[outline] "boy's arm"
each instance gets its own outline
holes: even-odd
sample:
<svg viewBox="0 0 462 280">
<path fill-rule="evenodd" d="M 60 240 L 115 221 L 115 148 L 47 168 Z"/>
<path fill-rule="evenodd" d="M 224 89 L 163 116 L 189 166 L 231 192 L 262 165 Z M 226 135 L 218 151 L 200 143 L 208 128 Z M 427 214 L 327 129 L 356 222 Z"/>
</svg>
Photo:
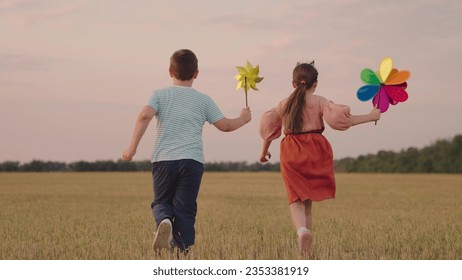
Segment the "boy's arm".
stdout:
<svg viewBox="0 0 462 280">
<path fill-rule="evenodd" d="M 251 116 L 250 108 L 246 107 L 241 110 L 239 117 L 233 119 L 223 118 L 213 123 L 214 126 L 221 131 L 226 132 L 234 131 L 235 130 L 241 127 L 247 123 L 251 121 Z"/>
<path fill-rule="evenodd" d="M 122 155 L 123 160 L 131 161 L 136 152 L 138 145 L 148 126 L 153 117 L 155 116 L 156 112 L 151 106 L 145 105 L 139 114 L 135 123 L 135 127 L 133 131 L 129 148 L 124 151 Z"/>
</svg>

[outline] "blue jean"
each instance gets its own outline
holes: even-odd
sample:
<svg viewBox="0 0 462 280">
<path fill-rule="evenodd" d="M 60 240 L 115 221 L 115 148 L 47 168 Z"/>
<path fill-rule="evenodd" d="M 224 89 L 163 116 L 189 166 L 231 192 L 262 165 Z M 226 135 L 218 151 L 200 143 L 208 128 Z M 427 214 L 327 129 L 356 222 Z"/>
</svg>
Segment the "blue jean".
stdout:
<svg viewBox="0 0 462 280">
<path fill-rule="evenodd" d="M 173 229 L 173 235 L 176 245 L 181 249 L 185 249 L 194 244 L 195 238 L 195 228 L 194 228 L 197 211 L 197 199 L 204 168 L 202 163 L 189 159 L 182 159 L 184 160 L 162 161 L 153 163 L 152 173 L 153 179 L 154 199 L 151 206 L 157 226 L 159 226 L 160 222 L 167 218 L 172 221 Z"/>
</svg>

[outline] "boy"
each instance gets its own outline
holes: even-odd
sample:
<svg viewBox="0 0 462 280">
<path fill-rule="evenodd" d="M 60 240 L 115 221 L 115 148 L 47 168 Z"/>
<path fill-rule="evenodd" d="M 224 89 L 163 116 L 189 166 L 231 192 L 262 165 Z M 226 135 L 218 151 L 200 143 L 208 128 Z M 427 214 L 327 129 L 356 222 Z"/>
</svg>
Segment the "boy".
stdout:
<svg viewBox="0 0 462 280">
<path fill-rule="evenodd" d="M 176 247 L 185 252 L 194 244 L 195 236 L 195 219 L 197 211 L 197 198 L 203 172 L 203 157 L 202 130 L 206 121 L 212 124 L 218 129 L 225 132 L 236 130 L 251 120 L 250 107 L 243 108 L 238 118 L 230 119 L 225 117 L 212 99 L 208 96 L 192 88 L 193 81 L 198 77 L 198 60 L 193 52 L 186 49 L 176 51 L 171 57 L 169 71 L 173 82 L 173 86 L 155 90 L 147 104 L 142 109 L 137 118 L 131 140 L 129 148 L 124 151 L 122 157 L 125 161 L 130 161 L 135 154 L 138 145 L 152 118 L 156 115 L 157 121 L 157 133 L 151 160 L 153 164 L 152 173 L 153 178 L 154 200 L 151 205 L 157 228 L 153 244 L 153 250 Z"/>
</svg>

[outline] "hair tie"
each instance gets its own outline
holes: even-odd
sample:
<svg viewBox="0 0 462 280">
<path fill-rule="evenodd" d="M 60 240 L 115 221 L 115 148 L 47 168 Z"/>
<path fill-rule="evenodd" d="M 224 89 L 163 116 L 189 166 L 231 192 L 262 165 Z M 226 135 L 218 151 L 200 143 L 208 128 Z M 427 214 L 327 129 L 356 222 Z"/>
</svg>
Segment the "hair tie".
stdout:
<svg viewBox="0 0 462 280">
<path fill-rule="evenodd" d="M 301 81 L 300 84 L 304 84 L 305 86 L 306 82 L 305 81 Z"/>
</svg>

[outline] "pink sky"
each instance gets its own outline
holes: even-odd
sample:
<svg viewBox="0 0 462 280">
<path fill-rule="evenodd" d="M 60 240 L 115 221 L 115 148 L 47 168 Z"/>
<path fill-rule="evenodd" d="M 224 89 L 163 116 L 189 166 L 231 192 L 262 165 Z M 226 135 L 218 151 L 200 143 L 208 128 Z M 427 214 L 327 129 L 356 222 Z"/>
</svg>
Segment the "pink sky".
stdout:
<svg viewBox="0 0 462 280">
<path fill-rule="evenodd" d="M 245 103 L 243 91 L 235 91 L 235 65 L 243 65 L 248 60 L 260 66 L 260 73 L 265 79 L 258 85 L 259 91 L 250 93 L 249 101 L 253 114 L 253 121 L 241 130 L 225 134 L 208 125 L 204 127 L 205 161 L 257 161 L 261 146 L 257 128 L 261 114 L 291 93 L 291 72 L 297 61 L 315 60 L 320 74 L 317 93 L 335 102 L 350 105 L 354 114 L 367 113 L 373 105 L 356 100 L 356 90 L 363 85 L 358 75 L 363 68 L 377 69 L 383 57 L 392 57 L 397 68 L 411 70 L 408 91 L 410 100 L 389 109 L 376 126 L 368 124 L 341 133 L 327 128 L 325 134 L 332 144 L 336 158 L 429 145 L 437 139 L 448 138 L 462 133 L 462 94 L 458 93 L 462 59 L 462 1 L 372 1 L 360 0 L 338 1 L 221 1 L 154 1 L 82 0 L 66 1 L 0 0 L 0 162 L 11 160 L 27 162 L 33 159 L 64 161 L 118 159 L 128 144 L 136 116 L 154 89 L 169 85 L 168 66 L 170 56 L 176 49 L 191 48 L 199 58 L 200 75 L 194 84 L 195 88 L 208 94 L 214 99 L 227 117 L 236 117 Z M 135 160 L 144 160 L 150 157 L 155 129 L 153 122 L 139 147 Z M 279 155 L 279 141 L 275 141 L 270 149 L 276 162 Z"/>
</svg>

